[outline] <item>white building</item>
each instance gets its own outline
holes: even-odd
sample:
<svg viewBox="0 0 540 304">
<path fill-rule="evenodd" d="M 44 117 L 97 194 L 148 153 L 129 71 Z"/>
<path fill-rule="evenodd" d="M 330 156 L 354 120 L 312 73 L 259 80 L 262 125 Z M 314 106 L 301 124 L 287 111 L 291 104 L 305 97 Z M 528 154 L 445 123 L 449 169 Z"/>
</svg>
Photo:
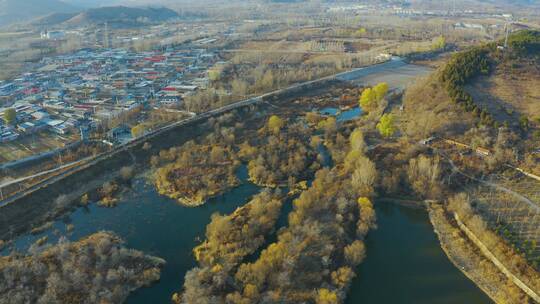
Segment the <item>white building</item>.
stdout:
<svg viewBox="0 0 540 304">
<path fill-rule="evenodd" d="M 41 39 L 56 40 L 60 40 L 65 38 L 65 32 L 61 31 L 45 31 L 41 33 Z"/>
</svg>

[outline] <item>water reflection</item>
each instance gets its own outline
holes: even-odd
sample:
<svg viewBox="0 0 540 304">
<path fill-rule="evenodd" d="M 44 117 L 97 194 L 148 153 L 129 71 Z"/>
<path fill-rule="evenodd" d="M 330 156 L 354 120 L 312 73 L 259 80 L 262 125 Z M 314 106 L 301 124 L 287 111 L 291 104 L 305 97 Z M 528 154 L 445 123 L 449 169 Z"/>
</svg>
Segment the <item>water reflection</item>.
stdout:
<svg viewBox="0 0 540 304">
<path fill-rule="evenodd" d="M 336 117 L 336 121 L 341 122 L 349 121 L 354 119 L 358 117 L 362 114 L 362 110 L 360 107 L 356 107 L 349 109 L 345 110 L 341 110 L 338 108 L 332 107 L 328 107 L 320 110 L 319 113 L 323 115 Z"/>
<path fill-rule="evenodd" d="M 370 232 L 366 241 L 367 251 L 367 257 L 357 270 L 357 275 L 352 284 L 346 303 L 351 304 L 361 303 L 366 304 L 440 304 L 473 303 L 477 304 L 492 303 L 490 299 L 458 270 L 453 266 L 439 246 L 437 238 L 429 221 L 426 211 L 419 209 L 411 209 L 390 203 L 378 202 L 376 206 L 378 222 L 378 229 Z"/>
</svg>

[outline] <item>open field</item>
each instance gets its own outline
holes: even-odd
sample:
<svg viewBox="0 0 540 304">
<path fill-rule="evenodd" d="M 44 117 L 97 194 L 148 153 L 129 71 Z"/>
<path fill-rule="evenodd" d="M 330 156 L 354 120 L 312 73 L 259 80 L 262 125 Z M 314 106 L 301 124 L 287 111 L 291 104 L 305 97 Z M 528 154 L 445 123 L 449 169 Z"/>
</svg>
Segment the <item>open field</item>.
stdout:
<svg viewBox="0 0 540 304">
<path fill-rule="evenodd" d="M 0 163 L 7 162 L 27 157 L 33 155 L 63 147 L 67 144 L 71 143 L 78 139 L 78 134 L 62 135 L 58 135 L 47 132 L 42 132 L 34 135 L 23 136 L 12 142 L 4 143 L 0 144 Z"/>
</svg>

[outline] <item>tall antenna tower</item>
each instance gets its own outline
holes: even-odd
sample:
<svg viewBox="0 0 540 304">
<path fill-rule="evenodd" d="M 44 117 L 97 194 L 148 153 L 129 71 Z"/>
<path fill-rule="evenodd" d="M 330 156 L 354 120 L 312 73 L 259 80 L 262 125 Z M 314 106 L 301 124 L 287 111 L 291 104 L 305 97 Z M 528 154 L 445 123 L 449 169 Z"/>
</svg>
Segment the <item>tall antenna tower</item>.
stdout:
<svg viewBox="0 0 540 304">
<path fill-rule="evenodd" d="M 505 26 L 505 37 L 504 48 L 506 49 L 508 46 L 508 41 L 510 29 L 510 23 L 508 20 Z"/>
<path fill-rule="evenodd" d="M 105 48 L 109 48 L 109 35 L 108 22 L 105 22 L 105 26 L 103 38 L 104 40 L 103 45 Z"/>
</svg>

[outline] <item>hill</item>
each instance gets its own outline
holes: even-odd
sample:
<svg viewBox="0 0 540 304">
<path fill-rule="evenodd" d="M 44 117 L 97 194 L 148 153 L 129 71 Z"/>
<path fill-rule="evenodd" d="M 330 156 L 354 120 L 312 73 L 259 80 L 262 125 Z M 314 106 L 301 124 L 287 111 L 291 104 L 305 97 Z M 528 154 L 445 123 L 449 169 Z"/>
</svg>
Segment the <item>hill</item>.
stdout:
<svg viewBox="0 0 540 304">
<path fill-rule="evenodd" d="M 482 138 L 476 138 L 486 147 L 490 148 L 497 140 L 503 130 L 511 133 L 513 138 L 517 139 L 513 148 L 520 153 L 520 165 L 540 173 L 540 155 L 534 152 L 539 149 L 537 144 L 540 139 L 540 78 L 540 31 L 524 30 L 511 34 L 507 48 L 502 48 L 503 42 L 491 43 L 466 50 L 455 55 L 429 78 L 419 82 L 405 93 L 403 119 L 405 132 L 413 138 L 418 139 L 433 136 L 456 138 L 468 143 L 472 133 L 482 130 Z"/>
<path fill-rule="evenodd" d="M 107 22 L 113 24 L 120 24 L 124 23 L 129 24 L 139 23 L 158 22 L 164 21 L 178 17 L 178 14 L 173 10 L 166 8 L 136 8 L 120 6 L 114 7 L 106 7 L 90 9 L 83 12 L 66 21 L 65 24 L 69 26 L 78 26 L 92 24 L 98 24 Z"/>
<path fill-rule="evenodd" d="M 42 27 L 48 27 L 60 24 L 65 22 L 71 19 L 79 14 L 80 13 L 53 13 L 48 15 L 34 19 L 29 24 L 33 26 Z"/>
<path fill-rule="evenodd" d="M 77 7 L 58 0 L 0 0 L 0 26 L 4 26 L 15 23 L 27 22 L 32 19 L 42 16 L 54 13 L 72 13 L 78 11 Z"/>
</svg>

